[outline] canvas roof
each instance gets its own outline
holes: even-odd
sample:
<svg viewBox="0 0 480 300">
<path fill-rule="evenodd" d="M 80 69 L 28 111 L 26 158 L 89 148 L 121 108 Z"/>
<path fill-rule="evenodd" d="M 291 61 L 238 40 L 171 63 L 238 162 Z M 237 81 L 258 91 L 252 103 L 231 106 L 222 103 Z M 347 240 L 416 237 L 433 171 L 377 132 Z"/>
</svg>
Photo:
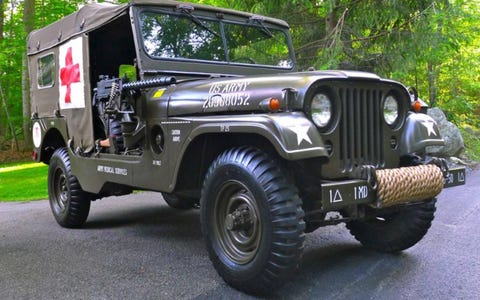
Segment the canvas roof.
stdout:
<svg viewBox="0 0 480 300">
<path fill-rule="evenodd" d="M 95 29 L 127 13 L 128 8 L 132 5 L 154 5 L 166 7 L 175 7 L 183 2 L 169 0 L 133 0 L 129 2 L 131 3 L 118 5 L 106 3 L 96 3 L 85 5 L 77 11 L 43 28 L 34 31 L 29 34 L 27 41 L 27 53 L 30 55 L 49 49 L 64 42 L 72 37 Z M 198 4 L 187 3 L 196 9 L 213 10 L 219 12 L 247 17 L 251 16 L 254 14 L 222 8 L 219 8 Z M 281 20 L 265 17 L 266 21 L 274 23 L 278 25 L 288 27 L 287 23 Z"/>
</svg>

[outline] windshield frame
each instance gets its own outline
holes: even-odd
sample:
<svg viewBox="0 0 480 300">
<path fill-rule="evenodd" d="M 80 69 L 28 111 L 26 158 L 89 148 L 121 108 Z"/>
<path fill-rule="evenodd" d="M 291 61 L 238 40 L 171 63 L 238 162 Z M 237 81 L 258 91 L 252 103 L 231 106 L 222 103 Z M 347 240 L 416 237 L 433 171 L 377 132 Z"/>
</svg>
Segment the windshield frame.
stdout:
<svg viewBox="0 0 480 300">
<path fill-rule="evenodd" d="M 178 8 L 170 8 L 151 6 L 141 6 L 136 9 L 130 14 L 134 14 L 136 22 L 133 23 L 137 37 L 138 49 L 140 57 L 144 56 L 153 61 L 159 61 L 177 63 L 190 63 L 226 67 L 240 67 L 238 72 L 231 70 L 226 73 L 243 73 L 240 71 L 246 68 L 263 69 L 268 69 L 270 73 L 274 71 L 280 72 L 291 71 L 295 69 L 296 65 L 291 38 L 288 27 L 282 26 L 261 19 L 261 23 L 254 19 L 246 17 L 242 15 L 231 15 L 220 12 L 205 10 L 192 10 L 188 12 L 200 20 L 207 26 L 212 25 L 206 22 L 217 22 L 219 30 L 218 34 L 220 35 L 224 49 L 224 60 L 214 60 L 190 58 L 178 57 L 166 57 L 151 55 L 148 50 L 143 37 L 142 25 L 142 20 L 141 16 L 146 13 L 154 13 L 163 14 L 175 17 L 189 19 L 188 14 L 184 14 Z M 281 33 L 285 40 L 284 43 L 288 52 L 285 61 L 290 64 L 287 66 L 275 65 L 258 63 L 258 64 L 231 61 L 228 49 L 228 43 L 225 34 L 225 24 L 247 27 L 257 27 L 259 32 L 264 31 L 263 27 L 275 32 Z M 195 20 L 189 20 L 194 24 Z"/>
</svg>

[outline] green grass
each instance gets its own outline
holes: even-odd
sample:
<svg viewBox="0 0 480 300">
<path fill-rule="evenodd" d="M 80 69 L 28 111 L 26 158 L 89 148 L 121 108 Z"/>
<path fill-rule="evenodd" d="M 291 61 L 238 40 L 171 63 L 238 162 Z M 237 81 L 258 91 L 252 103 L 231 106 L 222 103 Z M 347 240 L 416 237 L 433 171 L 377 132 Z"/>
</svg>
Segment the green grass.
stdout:
<svg viewBox="0 0 480 300">
<path fill-rule="evenodd" d="M 480 159 L 480 137 L 479 137 L 464 129 L 460 127 L 460 131 L 464 140 L 466 153 L 469 158 L 479 163 Z"/>
<path fill-rule="evenodd" d="M 47 188 L 47 178 L 48 166 L 42 163 L 34 163 L 30 162 L 22 163 L 18 163 L 0 164 L 0 202 L 17 201 L 23 201 L 45 199 L 48 197 Z"/>
<path fill-rule="evenodd" d="M 42 163 L 25 162 L 23 163 L 15 162 L 17 163 L 8 163 L 0 164 L 0 202 L 15 201 L 25 201 L 43 199 L 48 198 L 47 185 L 47 178 L 48 166 Z M 480 162 L 480 138 L 474 134 L 467 131 L 460 127 L 461 132 L 465 143 L 466 151 L 468 157 L 476 162 Z"/>
</svg>

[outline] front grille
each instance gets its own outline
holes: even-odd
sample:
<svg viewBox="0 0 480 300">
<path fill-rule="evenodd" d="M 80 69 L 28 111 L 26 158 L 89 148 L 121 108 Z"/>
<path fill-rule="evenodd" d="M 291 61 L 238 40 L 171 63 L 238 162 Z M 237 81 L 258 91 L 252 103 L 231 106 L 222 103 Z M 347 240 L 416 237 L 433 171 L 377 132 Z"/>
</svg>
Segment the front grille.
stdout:
<svg viewBox="0 0 480 300">
<path fill-rule="evenodd" d="M 356 166 L 363 165 L 372 165 L 376 167 L 380 167 L 384 164 L 383 135 L 383 128 L 384 124 L 382 119 L 381 104 L 383 96 L 383 92 L 379 90 L 365 88 L 343 87 L 339 90 L 341 112 L 339 126 L 339 140 L 340 160 L 343 165 L 343 171 L 348 172 L 353 170 Z"/>
</svg>

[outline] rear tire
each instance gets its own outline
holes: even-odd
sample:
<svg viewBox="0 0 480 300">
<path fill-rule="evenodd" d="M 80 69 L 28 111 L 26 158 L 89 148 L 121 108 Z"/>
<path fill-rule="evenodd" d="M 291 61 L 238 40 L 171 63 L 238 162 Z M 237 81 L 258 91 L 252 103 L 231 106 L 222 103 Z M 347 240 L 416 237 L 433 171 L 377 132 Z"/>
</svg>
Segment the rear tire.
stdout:
<svg viewBox="0 0 480 300">
<path fill-rule="evenodd" d="M 266 294 L 271 293 L 291 276 L 297 265 L 303 250 L 305 224 L 303 220 L 304 213 L 301 207 L 302 203 L 294 186 L 289 183 L 286 177 L 274 161 L 261 151 L 250 147 L 243 147 L 229 150 L 220 155 L 213 163 L 206 175 L 202 192 L 200 211 L 202 230 L 207 249 L 214 266 L 223 279 L 234 288 L 253 294 Z"/>
<path fill-rule="evenodd" d="M 67 149 L 65 148 L 58 148 L 51 157 L 48 174 L 48 190 L 50 206 L 53 214 L 58 224 L 63 227 L 70 228 L 76 228 L 82 226 L 85 222 L 89 213 L 91 198 L 88 193 L 83 191 L 77 179 L 71 172 L 71 165 Z"/>
<path fill-rule="evenodd" d="M 401 208 L 401 210 L 389 213 L 383 213 L 379 211 L 373 216 L 366 220 L 357 220 L 348 222 L 347 227 L 353 236 L 365 246 L 380 252 L 392 253 L 401 251 L 411 247 L 417 243 L 424 237 L 431 225 L 434 218 L 434 214 L 436 209 L 435 204 L 436 200 L 433 199 L 422 203 Z"/>
</svg>

